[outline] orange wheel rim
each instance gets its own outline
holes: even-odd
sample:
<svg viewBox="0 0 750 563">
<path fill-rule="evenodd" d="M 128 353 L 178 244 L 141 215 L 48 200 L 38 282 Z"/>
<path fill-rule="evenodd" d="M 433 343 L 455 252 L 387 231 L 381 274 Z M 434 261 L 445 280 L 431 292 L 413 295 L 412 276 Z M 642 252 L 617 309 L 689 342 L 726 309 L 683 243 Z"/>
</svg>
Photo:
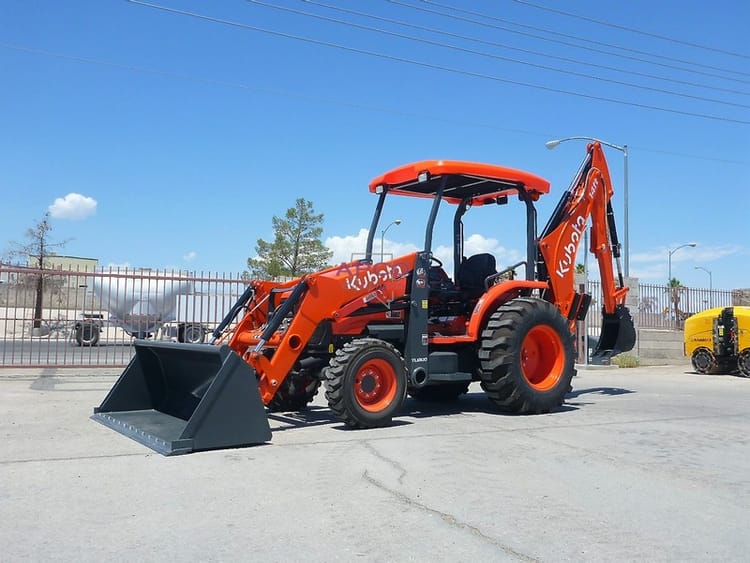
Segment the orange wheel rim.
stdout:
<svg viewBox="0 0 750 563">
<path fill-rule="evenodd" d="M 391 404 L 396 395 L 397 389 L 397 379 L 395 371 L 388 361 L 381 359 L 373 359 L 365 362 L 357 372 L 354 386 L 355 398 L 360 407 L 369 412 L 377 413 L 381 411 Z"/>
<path fill-rule="evenodd" d="M 546 391 L 553 388 L 559 381 L 562 376 L 565 360 L 562 340 L 559 335 L 551 326 L 541 325 L 531 329 L 524 338 L 521 348 L 521 369 L 524 377 L 531 387 L 540 391 Z"/>
</svg>

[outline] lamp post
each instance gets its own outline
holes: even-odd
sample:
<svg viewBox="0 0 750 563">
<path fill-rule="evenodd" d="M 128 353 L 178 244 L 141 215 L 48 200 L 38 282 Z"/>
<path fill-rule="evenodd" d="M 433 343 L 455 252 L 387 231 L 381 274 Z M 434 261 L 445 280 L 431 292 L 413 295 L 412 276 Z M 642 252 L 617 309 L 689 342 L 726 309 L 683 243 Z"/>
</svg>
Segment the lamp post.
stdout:
<svg viewBox="0 0 750 563">
<path fill-rule="evenodd" d="M 386 233 L 391 226 L 396 225 L 401 225 L 401 219 L 396 219 L 387 225 L 381 232 L 381 262 L 384 262 L 384 238 Z"/>
<path fill-rule="evenodd" d="M 712 285 L 712 272 L 706 268 L 705 267 L 695 266 L 695 269 L 704 271 L 705 272 L 709 275 L 709 308 L 713 307 L 712 300 L 713 302 Z"/>
<path fill-rule="evenodd" d="M 625 277 L 629 277 L 629 194 L 628 153 L 628 149 L 627 145 L 618 145 L 592 137 L 582 136 L 573 136 L 555 140 L 551 140 L 545 143 L 546 146 L 550 151 L 565 141 L 577 140 L 596 141 L 606 146 L 622 152 L 624 159 L 624 180 L 623 191 L 624 205 L 623 212 L 624 234 L 624 273 Z"/>
<path fill-rule="evenodd" d="M 676 289 L 672 287 L 672 280 L 671 259 L 673 254 L 679 250 L 686 247 L 695 247 L 697 243 L 692 242 L 680 245 L 673 249 L 668 249 L 668 281 L 667 286 L 670 292 L 670 316 L 672 312 L 672 308 L 674 300 L 672 294 Z M 675 324 L 677 324 L 677 312 L 675 309 L 674 313 L 675 317 Z"/>
</svg>

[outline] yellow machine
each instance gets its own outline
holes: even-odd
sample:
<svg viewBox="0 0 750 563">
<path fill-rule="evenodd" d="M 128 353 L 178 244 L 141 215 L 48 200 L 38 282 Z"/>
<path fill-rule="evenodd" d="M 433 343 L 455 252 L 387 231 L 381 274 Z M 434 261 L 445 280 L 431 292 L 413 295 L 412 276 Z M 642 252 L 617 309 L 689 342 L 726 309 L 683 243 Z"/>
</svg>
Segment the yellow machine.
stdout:
<svg viewBox="0 0 750 563">
<path fill-rule="evenodd" d="M 685 355 L 690 357 L 695 371 L 702 374 L 715 373 L 738 373 L 745 377 L 750 377 L 750 307 L 742 306 L 712 308 L 691 316 L 685 321 L 684 332 Z"/>
</svg>

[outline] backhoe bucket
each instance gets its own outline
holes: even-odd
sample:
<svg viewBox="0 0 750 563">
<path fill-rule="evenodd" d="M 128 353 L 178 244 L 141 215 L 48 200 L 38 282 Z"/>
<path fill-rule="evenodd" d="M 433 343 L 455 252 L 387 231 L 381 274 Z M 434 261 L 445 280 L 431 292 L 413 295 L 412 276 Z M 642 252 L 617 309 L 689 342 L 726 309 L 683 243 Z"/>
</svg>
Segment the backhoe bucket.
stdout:
<svg viewBox="0 0 750 563">
<path fill-rule="evenodd" d="M 136 340 L 135 345 L 135 356 L 91 418 L 118 432 L 135 440 L 164 455 L 185 454 L 193 451 L 254 445 L 270 441 L 271 433 L 265 409 L 259 394 L 255 371 L 226 345 L 219 346 Z"/>
<path fill-rule="evenodd" d="M 602 313 L 602 326 L 600 335 L 597 346 L 592 355 L 592 364 L 608 364 L 611 357 L 617 354 L 631 350 L 634 346 L 636 341 L 636 335 L 633 320 L 628 308 L 619 304 L 613 314 Z"/>
</svg>

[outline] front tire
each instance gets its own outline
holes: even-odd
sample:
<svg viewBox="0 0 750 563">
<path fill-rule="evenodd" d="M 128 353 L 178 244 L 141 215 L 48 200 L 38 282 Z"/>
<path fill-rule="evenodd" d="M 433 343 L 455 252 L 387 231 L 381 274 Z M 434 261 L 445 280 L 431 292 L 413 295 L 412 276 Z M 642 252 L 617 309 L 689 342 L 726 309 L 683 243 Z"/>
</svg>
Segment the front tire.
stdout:
<svg viewBox="0 0 750 563">
<path fill-rule="evenodd" d="M 336 416 L 348 426 L 354 428 L 371 428 L 389 425 L 395 412 L 402 406 L 406 393 L 407 372 L 405 362 L 400 354 L 390 343 L 374 338 L 361 338 L 345 344 L 330 361 L 329 366 L 324 370 L 325 378 L 326 396 L 329 406 Z"/>
<path fill-rule="evenodd" d="M 501 408 L 519 414 L 534 414 L 545 413 L 560 406 L 571 387 L 571 381 L 575 373 L 574 335 L 570 331 L 567 322 L 553 304 L 538 298 L 516 298 L 502 305 L 491 316 L 486 328 L 482 334 L 479 356 L 481 367 L 481 385 L 492 401 Z"/>
<path fill-rule="evenodd" d="M 706 348 L 701 347 L 696 349 L 691 356 L 691 362 L 695 371 L 700 374 L 709 374 L 718 371 L 718 366 L 713 353 Z"/>
</svg>

